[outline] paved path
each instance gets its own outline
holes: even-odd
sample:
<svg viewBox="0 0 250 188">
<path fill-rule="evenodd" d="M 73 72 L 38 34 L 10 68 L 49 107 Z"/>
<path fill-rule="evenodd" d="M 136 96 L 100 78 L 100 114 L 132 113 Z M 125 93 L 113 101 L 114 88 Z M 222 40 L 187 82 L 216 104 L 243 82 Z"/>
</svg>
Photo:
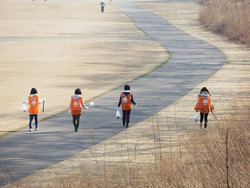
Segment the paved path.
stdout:
<svg viewBox="0 0 250 188">
<path fill-rule="evenodd" d="M 113 2 L 113 5 L 122 11 L 134 20 L 139 28 L 145 32 L 151 40 L 155 40 L 159 42 L 167 48 L 172 56 L 169 62 L 152 73 L 142 78 L 131 83 L 131 90 L 134 94 L 135 100 L 139 105 L 132 110 L 131 122 L 130 126 L 151 116 L 153 107 L 157 107 L 158 111 L 164 108 L 188 93 L 196 86 L 201 83 L 215 73 L 226 61 L 226 57 L 218 50 L 212 46 L 194 38 L 177 29 L 161 18 L 134 5 L 128 0 L 123 2 Z M 10 181 L 15 181 L 54 164 L 73 156 L 90 147 L 124 130 L 120 121 L 114 118 L 119 95 L 124 88 L 120 87 L 94 100 L 96 106 L 83 113 L 82 124 L 78 133 L 73 132 L 73 127 L 70 114 L 66 113 L 57 116 L 40 123 L 40 130 L 37 132 L 30 133 L 25 129 L 0 139 L 0 145 L 1 149 L 0 158 L 0 166 L 6 166 L 13 177 Z M 4 183 L 1 179 L 0 185 Z"/>
</svg>

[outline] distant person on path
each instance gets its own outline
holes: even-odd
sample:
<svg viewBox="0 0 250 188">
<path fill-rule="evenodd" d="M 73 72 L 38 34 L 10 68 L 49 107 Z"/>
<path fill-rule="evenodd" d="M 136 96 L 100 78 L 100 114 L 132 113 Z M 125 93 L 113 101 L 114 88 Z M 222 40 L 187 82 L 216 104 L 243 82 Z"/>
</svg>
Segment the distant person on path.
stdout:
<svg viewBox="0 0 250 188">
<path fill-rule="evenodd" d="M 130 87 L 129 85 L 125 85 L 124 87 L 124 91 L 120 94 L 120 98 L 118 104 L 117 110 L 119 110 L 120 105 L 121 106 L 123 115 L 122 119 L 123 125 L 124 126 L 129 127 L 130 117 L 131 110 L 132 108 L 132 104 L 136 105 L 136 103 L 133 98 L 133 94 L 130 91 Z"/>
<path fill-rule="evenodd" d="M 101 12 L 104 13 L 104 10 L 105 4 L 103 0 L 100 4 L 101 6 Z"/>
<path fill-rule="evenodd" d="M 208 115 L 211 110 L 211 113 L 213 109 L 215 109 L 211 101 L 211 95 L 207 88 L 205 87 L 204 86 L 201 90 L 199 95 L 198 96 L 198 100 L 194 108 L 195 111 L 196 109 L 196 112 L 200 111 L 200 128 L 202 128 L 203 124 L 203 119 L 204 121 L 204 126 L 205 130 L 207 128 L 208 116 Z"/>
<path fill-rule="evenodd" d="M 69 111 L 72 115 L 74 128 L 75 132 L 78 132 L 78 130 L 80 122 L 80 118 L 82 111 L 82 107 L 86 109 L 87 111 L 88 107 L 87 108 L 85 104 L 84 105 L 84 101 L 81 95 L 82 93 L 80 89 L 78 87 L 75 91 L 75 93 L 71 98 L 69 109 L 70 109 Z"/>
<path fill-rule="evenodd" d="M 39 96 L 36 88 L 32 88 L 30 92 L 30 95 L 28 97 L 28 101 L 24 101 L 23 103 L 29 104 L 29 111 L 28 109 L 29 115 L 29 131 L 31 132 L 33 131 L 32 124 L 33 118 L 35 121 L 35 127 L 37 131 L 39 129 L 38 124 L 38 116 L 40 109 L 39 104 L 44 103 L 45 99 L 41 100 L 40 101 L 40 96 Z"/>
</svg>

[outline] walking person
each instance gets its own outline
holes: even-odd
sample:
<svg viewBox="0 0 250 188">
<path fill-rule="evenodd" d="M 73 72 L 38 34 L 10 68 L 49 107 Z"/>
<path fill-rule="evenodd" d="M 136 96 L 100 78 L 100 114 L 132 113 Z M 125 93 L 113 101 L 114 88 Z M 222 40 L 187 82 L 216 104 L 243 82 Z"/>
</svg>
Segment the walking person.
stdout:
<svg viewBox="0 0 250 188">
<path fill-rule="evenodd" d="M 129 85 L 125 85 L 124 87 L 124 91 L 120 94 L 120 98 L 118 104 L 117 110 L 119 110 L 119 109 L 121 105 L 123 116 L 122 118 L 123 126 L 129 127 L 130 117 L 131 110 L 132 108 L 132 104 L 136 105 L 136 102 L 134 100 L 133 95 L 130 91 L 130 87 Z"/>
<path fill-rule="evenodd" d="M 86 109 L 87 111 L 88 107 L 84 104 L 84 101 L 81 95 L 82 93 L 80 89 L 78 87 L 75 91 L 75 93 L 72 97 L 71 95 L 70 107 L 69 105 L 70 110 L 69 111 L 72 115 L 74 128 L 75 132 L 78 132 L 78 130 L 80 122 L 80 118 L 82 111 L 82 107 Z"/>
<path fill-rule="evenodd" d="M 101 6 L 101 12 L 104 13 L 104 10 L 105 4 L 103 0 L 100 4 Z"/>
<path fill-rule="evenodd" d="M 196 109 L 196 112 L 200 111 L 200 128 L 204 127 L 203 126 L 203 119 L 204 121 L 204 126 L 205 130 L 207 128 L 208 116 L 208 115 L 211 110 L 211 113 L 213 109 L 215 109 L 211 101 L 211 95 L 207 88 L 205 87 L 204 86 L 201 90 L 199 95 L 198 96 L 198 100 L 194 108 L 195 111 Z"/>
<path fill-rule="evenodd" d="M 28 109 L 29 115 L 29 131 L 32 132 L 33 130 L 32 123 L 34 119 L 35 122 L 35 127 L 37 131 L 39 129 L 38 122 L 38 115 L 40 111 L 40 106 L 38 105 L 42 103 L 46 100 L 45 99 L 41 100 L 36 88 L 32 88 L 30 92 L 30 95 L 28 97 L 28 101 L 24 101 L 23 104 L 29 104 L 29 111 Z"/>
</svg>

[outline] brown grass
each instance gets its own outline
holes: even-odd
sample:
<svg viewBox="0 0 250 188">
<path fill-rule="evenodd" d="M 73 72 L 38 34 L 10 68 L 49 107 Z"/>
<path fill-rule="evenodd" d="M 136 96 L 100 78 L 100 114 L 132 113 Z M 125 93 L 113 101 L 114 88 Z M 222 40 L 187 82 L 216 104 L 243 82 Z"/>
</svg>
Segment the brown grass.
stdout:
<svg viewBox="0 0 250 188">
<path fill-rule="evenodd" d="M 219 117 L 209 114 L 216 119 L 215 126 L 209 127 L 208 130 L 194 130 L 185 137 L 179 139 L 179 149 L 174 149 L 174 142 L 167 145 L 161 142 L 161 126 L 168 126 L 168 122 L 165 121 L 166 125 L 160 125 L 160 117 L 155 116 L 154 128 L 152 129 L 154 137 L 154 150 L 155 161 L 148 160 L 147 163 L 142 163 L 136 160 L 130 160 L 130 162 L 117 163 L 113 161 L 109 161 L 102 165 L 96 159 L 96 165 L 90 165 L 79 162 L 77 166 L 74 170 L 67 171 L 67 169 L 58 175 L 56 180 L 52 182 L 48 181 L 42 181 L 39 187 L 127 187 L 209 187 L 250 187 L 250 130 L 248 117 L 250 113 L 250 106 L 249 101 L 246 96 L 242 96 L 230 93 L 233 99 L 228 100 L 221 95 L 217 97 L 221 101 L 226 102 L 234 111 Z M 17 182 L 19 183 L 6 186 L 7 187 L 38 187 Z M 133 152 L 127 151 L 128 158 L 132 158 L 136 159 L 136 146 Z M 166 147 L 170 147 L 169 153 L 162 153 L 160 149 Z M 247 93 L 249 94 L 249 88 Z"/>
<path fill-rule="evenodd" d="M 200 3 L 204 6 L 200 13 L 199 18 L 204 27 L 216 33 L 222 34 L 232 41 L 249 45 L 250 43 L 250 0 L 219 0 L 221 1 L 215 0 L 200 0 Z"/>
<path fill-rule="evenodd" d="M 250 130 L 248 118 L 250 113 L 250 105 L 247 99 L 235 97 L 233 100 L 227 102 L 234 105 L 230 106 L 237 110 L 219 120 L 215 114 L 209 114 L 214 117 L 216 126 L 212 126 L 205 130 L 194 129 L 192 132 L 185 136 L 180 136 L 178 143 L 167 145 L 161 142 L 161 126 L 168 126 L 159 123 L 163 117 L 155 116 L 152 122 L 153 126 L 152 133 L 154 141 L 154 153 L 155 159 L 142 162 L 136 159 L 136 146 L 133 152 L 128 149 L 127 154 L 130 161 L 122 162 L 107 161 L 101 164 L 96 159 L 96 165 L 90 165 L 79 162 L 76 168 L 59 173 L 56 180 L 52 182 L 46 181 L 41 181 L 40 187 L 66 188 L 67 187 L 157 187 L 218 187 L 250 187 L 250 146 Z M 6 186 L 6 188 L 21 187 L 37 187 L 32 185 L 27 185 L 21 181 L 16 184 Z M 174 147 L 167 153 L 161 152 L 161 147 Z M 91 157 L 95 158 L 94 153 Z"/>
<path fill-rule="evenodd" d="M 167 50 L 160 44 L 151 40 L 140 40 L 146 34 L 139 30 L 130 18 L 108 3 L 106 7 L 108 11 L 104 14 L 100 14 L 100 7 L 99 3 L 88 1 L 89 2 L 69 1 L 37 1 L 15 0 L 13 1 L 0 1 L 0 73 L 0 101 L 2 108 L 0 108 L 0 136 L 11 133 L 24 127 L 28 132 L 28 113 L 21 112 L 20 108 L 24 100 L 27 100 L 31 87 L 36 87 L 41 98 L 46 99 L 45 112 L 39 114 L 39 121 L 42 121 L 61 113 L 66 112 L 69 104 L 69 100 L 74 91 L 78 87 L 82 89 L 84 99 L 86 103 L 109 91 L 121 86 L 151 71 L 159 66 L 169 58 Z M 11 100 L 5 100 L 10 98 L 11 92 Z"/>
</svg>

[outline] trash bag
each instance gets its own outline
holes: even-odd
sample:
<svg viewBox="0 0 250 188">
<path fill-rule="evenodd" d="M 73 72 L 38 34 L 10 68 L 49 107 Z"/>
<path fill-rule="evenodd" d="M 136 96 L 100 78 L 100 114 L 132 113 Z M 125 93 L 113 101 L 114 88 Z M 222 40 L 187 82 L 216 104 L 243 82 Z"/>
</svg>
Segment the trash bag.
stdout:
<svg viewBox="0 0 250 188">
<path fill-rule="evenodd" d="M 94 106 L 94 102 L 92 100 L 90 103 L 89 101 L 89 106 L 93 107 Z"/>
<path fill-rule="evenodd" d="M 198 120 L 198 118 L 199 114 L 197 112 L 194 116 L 194 121 L 197 122 Z"/>
<path fill-rule="evenodd" d="M 25 105 L 23 104 L 22 103 L 21 111 L 26 112 L 27 110 Z"/>
<path fill-rule="evenodd" d="M 120 119 L 121 117 L 121 115 L 118 109 L 116 112 L 116 119 Z"/>
</svg>

